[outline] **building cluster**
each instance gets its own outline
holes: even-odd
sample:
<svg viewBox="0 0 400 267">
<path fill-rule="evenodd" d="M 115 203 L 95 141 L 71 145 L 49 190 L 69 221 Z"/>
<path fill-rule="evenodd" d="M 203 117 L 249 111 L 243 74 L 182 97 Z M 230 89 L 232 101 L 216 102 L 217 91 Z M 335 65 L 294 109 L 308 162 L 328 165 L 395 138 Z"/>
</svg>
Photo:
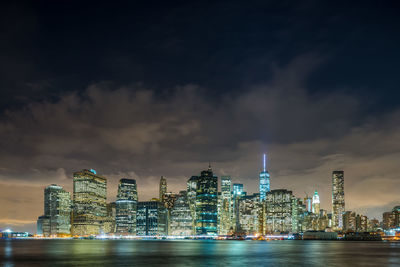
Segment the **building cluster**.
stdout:
<svg viewBox="0 0 400 267">
<path fill-rule="evenodd" d="M 176 194 L 167 191 L 167 180 L 161 176 L 159 187 L 159 196 L 149 201 L 138 201 L 137 185 L 135 180 L 124 178 L 119 181 L 117 197 L 115 202 L 107 203 L 107 179 L 99 175 L 92 169 L 73 173 L 73 197 L 60 186 L 56 185 L 47 186 L 44 191 L 44 214 L 37 219 L 37 234 L 45 237 L 115 235 L 120 236 L 172 236 L 255 235 L 253 236 L 280 233 L 301 233 L 309 231 L 342 232 L 354 232 L 375 231 L 382 227 L 379 221 L 375 219 L 370 220 L 365 216 L 345 209 L 344 185 L 344 171 L 332 171 L 332 212 L 320 208 L 320 197 L 316 190 L 311 197 L 307 195 L 303 198 L 296 197 L 290 189 L 270 189 L 270 175 L 266 167 L 266 159 L 264 154 L 264 166 L 259 175 L 259 193 L 249 194 L 245 193 L 243 184 L 233 183 L 230 176 L 221 176 L 219 192 L 218 187 L 219 178 L 214 175 L 211 166 L 196 176 L 190 177 L 187 182 L 187 189 Z M 383 228 L 395 228 L 400 226 L 399 220 L 400 206 L 396 206 L 391 212 L 384 212 L 383 219 Z"/>
</svg>

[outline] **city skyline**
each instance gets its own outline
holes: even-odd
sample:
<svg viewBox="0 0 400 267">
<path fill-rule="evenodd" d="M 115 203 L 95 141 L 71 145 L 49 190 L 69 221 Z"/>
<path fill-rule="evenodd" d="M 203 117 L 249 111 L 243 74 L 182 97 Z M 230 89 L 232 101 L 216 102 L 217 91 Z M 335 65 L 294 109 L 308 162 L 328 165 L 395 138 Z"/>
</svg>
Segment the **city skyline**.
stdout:
<svg viewBox="0 0 400 267">
<path fill-rule="evenodd" d="M 168 179 L 168 190 L 177 193 L 184 189 L 188 178 L 207 168 L 209 160 L 217 177 L 230 175 L 232 184 L 243 184 L 246 192 L 258 192 L 263 153 L 267 154 L 271 189 L 287 189 L 297 196 L 318 194 L 321 208 L 328 210 L 332 203 L 331 174 L 333 170 L 344 170 L 346 174 L 344 190 L 347 210 L 381 219 L 382 211 L 389 211 L 399 203 L 400 112 L 398 63 L 400 59 L 398 4 L 369 1 L 342 4 L 312 1 L 292 3 L 272 0 L 248 3 L 231 1 L 194 2 L 132 3 L 43 3 L 2 1 L 0 35 L 5 41 L 0 44 L 0 204 L 0 228 L 27 229 L 34 230 L 37 216 L 42 215 L 43 189 L 50 184 L 59 184 L 68 192 L 73 193 L 73 172 L 93 168 L 107 178 L 107 201 L 116 201 L 119 179 L 124 178 L 136 180 L 139 199 L 148 200 L 159 195 L 158 188 L 160 175 Z"/>
<path fill-rule="evenodd" d="M 176 194 L 182 191 L 180 190 L 174 190 L 176 187 L 173 189 L 169 186 L 167 191 L 166 181 L 167 177 L 162 175 L 156 178 L 162 177 L 160 181 L 154 185 L 158 192 L 154 195 L 149 194 L 145 194 L 145 197 L 140 198 L 140 193 L 137 193 L 137 200 L 142 202 L 151 201 L 151 199 L 157 199 L 161 196 L 162 192 L 167 193 L 172 193 Z M 260 184 L 260 177 L 254 178 L 256 179 L 255 183 L 257 183 L 255 191 L 248 190 L 251 186 L 250 187 L 245 183 L 237 183 L 241 181 L 239 177 L 225 176 L 218 175 L 218 190 L 221 191 L 221 179 L 224 177 L 229 177 L 231 180 L 232 189 L 232 193 L 235 194 L 235 186 L 240 186 L 240 191 L 247 192 L 248 195 L 255 194 L 255 193 L 259 194 L 261 189 Z M 288 186 L 282 186 L 278 188 L 274 187 L 272 181 L 272 185 L 269 190 L 290 190 L 290 192 L 297 192 L 299 193 L 293 193 L 293 195 L 300 198 L 305 197 L 311 195 L 310 206 L 312 211 L 314 212 L 314 204 L 315 194 L 318 195 L 318 201 L 319 201 L 319 197 L 317 188 L 310 192 L 303 192 L 306 194 L 303 195 L 297 190 Z M 120 186 L 122 181 L 126 180 L 135 182 L 135 189 L 136 187 L 136 180 L 122 177 L 119 178 L 116 190 L 109 185 L 107 187 L 107 200 L 106 198 L 107 203 L 113 202 L 114 203 L 118 203 L 118 194 Z M 320 208 L 326 210 L 330 213 L 333 212 L 332 199 L 331 197 L 329 203 L 318 203 Z M 8 225 L 8 227 L 12 227 L 17 230 L 36 229 L 37 221 L 30 226 L 26 227 Z M 376 217 L 372 215 L 371 219 L 375 219 L 382 220 L 382 214 L 387 210 L 379 210 Z M 265 158 L 265 152 L 261 155 L 263 158 L 263 163 L 260 168 L 261 169 L 261 173 L 266 171 L 264 160 Z M 62 186 L 63 189 L 68 188 L 67 184 L 53 184 L 45 186 L 45 188 L 53 186 Z M 185 178 L 179 188 L 186 188 Z M 330 191 L 330 196 L 332 196 L 332 183 L 328 191 Z M 345 209 L 345 211 L 350 210 L 357 213 L 359 212 L 359 210 Z M 136 188 L 137 192 L 141 192 L 140 185 Z M 90 172 L 93 172 L 96 176 L 97 172 L 93 169 L 90 169 Z M 104 175 L 99 177 L 105 177 L 107 180 L 108 185 L 108 177 Z M 68 191 L 67 189 L 67 193 L 71 193 L 71 196 L 73 191 Z M 211 168 L 210 162 L 208 162 L 209 168 Z M 334 171 L 332 173 L 336 173 L 342 171 Z M 74 172 L 74 175 L 80 172 Z M 347 201 L 346 204 L 350 204 Z M 368 216 L 370 214 L 364 214 Z M 386 209 L 390 210 L 391 208 Z"/>
<path fill-rule="evenodd" d="M 191 176 L 187 181 L 186 189 L 178 193 L 168 192 L 168 181 L 163 175 L 159 182 L 159 196 L 145 201 L 138 199 L 136 181 L 132 179 L 120 178 L 116 202 L 106 202 L 107 180 L 93 169 L 86 169 L 74 173 L 74 183 L 73 198 L 60 186 L 53 184 L 46 187 L 44 191 L 44 215 L 38 216 L 36 235 L 44 237 L 55 237 L 114 236 L 119 237 L 150 236 L 260 236 L 275 234 L 306 235 L 316 231 L 322 232 L 327 237 L 335 239 L 341 233 L 367 232 L 389 231 L 400 226 L 400 205 L 395 206 L 391 211 L 382 213 L 383 217 L 382 221 L 345 209 L 344 184 L 345 178 L 344 171 L 332 171 L 332 211 L 321 209 L 319 195 L 316 189 L 312 197 L 294 195 L 290 189 L 273 189 L 265 192 L 263 177 L 261 175 L 259 192 L 250 194 L 244 190 L 244 184 L 232 183 L 229 175 L 220 177 L 221 186 L 219 191 L 219 178 L 214 174 L 210 162 L 208 169 L 201 171 L 200 175 Z M 264 153 L 263 173 L 266 172 Z"/>
</svg>

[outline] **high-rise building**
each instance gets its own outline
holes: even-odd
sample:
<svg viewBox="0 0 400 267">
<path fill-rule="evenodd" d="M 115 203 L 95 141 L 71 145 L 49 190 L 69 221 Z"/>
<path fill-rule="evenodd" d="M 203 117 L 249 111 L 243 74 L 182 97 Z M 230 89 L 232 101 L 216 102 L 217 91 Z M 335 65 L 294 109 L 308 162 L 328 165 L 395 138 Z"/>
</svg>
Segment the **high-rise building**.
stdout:
<svg viewBox="0 0 400 267">
<path fill-rule="evenodd" d="M 180 192 L 175 201 L 174 205 L 171 210 L 170 215 L 170 231 L 169 235 L 178 236 L 189 236 L 193 235 L 193 221 L 192 214 L 190 209 L 186 191 L 180 191 Z"/>
<path fill-rule="evenodd" d="M 239 217 L 238 215 L 239 221 L 239 225 L 237 233 L 249 235 L 254 235 L 259 234 L 259 228 L 260 230 L 259 221 L 260 209 L 263 207 L 259 200 L 260 196 L 259 194 L 255 194 L 251 195 L 242 196 L 239 200 L 238 209 Z"/>
<path fill-rule="evenodd" d="M 159 200 L 162 202 L 164 194 L 166 194 L 167 190 L 167 183 L 166 179 L 162 176 L 161 175 L 159 186 Z"/>
<path fill-rule="evenodd" d="M 120 180 L 118 187 L 118 191 L 116 203 L 116 233 L 125 234 L 129 234 L 133 235 L 136 234 L 136 224 L 137 204 L 138 200 L 137 189 L 137 185 L 135 179 L 128 179 L 124 178 Z"/>
<path fill-rule="evenodd" d="M 356 213 L 351 211 L 345 211 L 343 215 L 343 231 L 348 232 L 352 232 L 356 231 Z"/>
<path fill-rule="evenodd" d="M 395 216 L 394 215 L 392 212 L 384 212 L 383 214 L 383 218 L 382 225 L 384 230 L 389 230 L 389 229 L 394 227 Z"/>
<path fill-rule="evenodd" d="M 138 236 L 163 236 L 167 235 L 167 211 L 165 207 L 160 201 L 152 201 L 138 202 L 137 211 L 137 221 L 136 230 Z"/>
<path fill-rule="evenodd" d="M 304 202 L 306 207 L 306 211 L 311 213 L 312 211 L 312 197 L 311 197 L 307 195 L 306 196 L 304 199 Z"/>
<path fill-rule="evenodd" d="M 359 232 L 364 232 L 368 231 L 368 220 L 367 216 L 362 215 L 358 214 L 357 213 L 356 220 L 356 231 Z"/>
<path fill-rule="evenodd" d="M 73 197 L 73 235 L 81 236 L 98 235 L 104 233 L 103 226 L 103 222 L 107 217 L 106 199 L 107 195 L 107 183 L 106 178 L 98 175 L 94 169 L 90 170 L 82 170 L 73 174 L 73 186 L 74 190 Z"/>
<path fill-rule="evenodd" d="M 245 195 L 244 188 L 243 184 L 235 183 L 233 185 L 233 189 L 232 196 L 233 196 L 232 203 L 233 219 L 232 219 L 234 231 L 237 232 L 240 230 L 239 211 L 239 200 Z"/>
<path fill-rule="evenodd" d="M 313 196 L 312 203 L 312 211 L 314 214 L 318 214 L 319 216 L 320 208 L 320 201 L 319 196 L 317 190 L 315 190 L 315 192 Z"/>
<path fill-rule="evenodd" d="M 263 171 L 260 172 L 259 177 L 259 185 L 260 201 L 264 201 L 266 198 L 266 193 L 270 191 L 270 175 L 266 168 L 266 154 L 264 154 L 263 157 Z"/>
<path fill-rule="evenodd" d="M 292 192 L 285 189 L 278 189 L 276 190 L 272 190 L 268 192 L 266 197 L 264 211 L 264 228 L 266 233 L 281 232 L 292 232 L 292 202 L 293 196 Z"/>
<path fill-rule="evenodd" d="M 344 230 L 343 229 L 343 214 L 345 211 L 344 185 L 344 172 L 342 171 L 333 171 L 332 176 L 332 222 L 333 230 L 338 231 Z"/>
<path fill-rule="evenodd" d="M 197 178 L 196 193 L 196 201 L 195 205 L 196 209 L 196 220 L 195 218 L 196 235 L 217 235 L 218 211 L 218 195 L 218 177 L 213 175 L 212 169 L 210 165 L 208 170 L 202 171 L 200 176 Z"/>
<path fill-rule="evenodd" d="M 193 228 L 193 233 L 197 232 L 196 231 L 195 227 L 196 213 L 196 198 L 197 182 L 198 176 L 193 176 L 187 180 L 187 196 L 189 207 L 190 208 L 193 222 L 192 224 Z"/>
<path fill-rule="evenodd" d="M 48 237 L 49 236 L 63 236 L 71 234 L 71 207 L 72 205 L 70 193 L 65 191 L 62 187 L 54 184 L 53 184 L 46 187 L 44 191 L 44 215 L 39 217 L 38 222 L 38 234 Z"/>
<path fill-rule="evenodd" d="M 232 215 L 233 217 L 232 210 L 232 206 L 231 177 L 229 176 L 222 176 L 221 179 L 221 187 L 220 204 L 221 204 L 219 216 L 220 220 L 219 219 L 220 229 L 219 234 L 223 235 L 227 235 L 228 234 L 233 230 L 232 221 Z"/>
</svg>

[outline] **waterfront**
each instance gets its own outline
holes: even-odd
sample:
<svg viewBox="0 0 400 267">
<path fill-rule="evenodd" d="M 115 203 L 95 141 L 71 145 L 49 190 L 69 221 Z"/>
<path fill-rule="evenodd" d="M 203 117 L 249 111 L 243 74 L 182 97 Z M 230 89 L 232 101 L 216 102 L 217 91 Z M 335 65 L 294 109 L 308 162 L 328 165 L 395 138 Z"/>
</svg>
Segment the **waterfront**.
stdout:
<svg viewBox="0 0 400 267">
<path fill-rule="evenodd" d="M 207 240 L 181 240 L 177 241 L 159 240 L 65 240 L 56 239 L 52 240 L 0 240 L 0 252 L 2 265 L 7 267 L 16 266 L 145 266 L 160 265 L 189 266 L 295 266 L 400 266 L 400 243 L 394 242 L 355 242 L 333 241 L 273 241 L 269 242 L 261 241 L 229 241 Z"/>
</svg>

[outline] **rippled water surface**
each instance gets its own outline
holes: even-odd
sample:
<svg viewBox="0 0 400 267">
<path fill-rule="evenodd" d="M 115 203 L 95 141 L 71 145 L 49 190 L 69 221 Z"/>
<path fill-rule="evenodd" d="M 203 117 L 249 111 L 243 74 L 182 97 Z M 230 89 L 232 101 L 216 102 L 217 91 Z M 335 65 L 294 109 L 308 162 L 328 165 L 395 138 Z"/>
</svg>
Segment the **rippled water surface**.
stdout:
<svg viewBox="0 0 400 267">
<path fill-rule="evenodd" d="M 152 266 L 156 265 L 187 266 L 334 266 L 400 266 L 400 243 L 380 242 L 311 241 L 273 241 L 269 242 L 257 241 L 216 241 L 212 240 L 196 241 L 189 240 L 175 241 L 103 240 L 0 240 L 0 262 L 5 266 Z"/>
</svg>

